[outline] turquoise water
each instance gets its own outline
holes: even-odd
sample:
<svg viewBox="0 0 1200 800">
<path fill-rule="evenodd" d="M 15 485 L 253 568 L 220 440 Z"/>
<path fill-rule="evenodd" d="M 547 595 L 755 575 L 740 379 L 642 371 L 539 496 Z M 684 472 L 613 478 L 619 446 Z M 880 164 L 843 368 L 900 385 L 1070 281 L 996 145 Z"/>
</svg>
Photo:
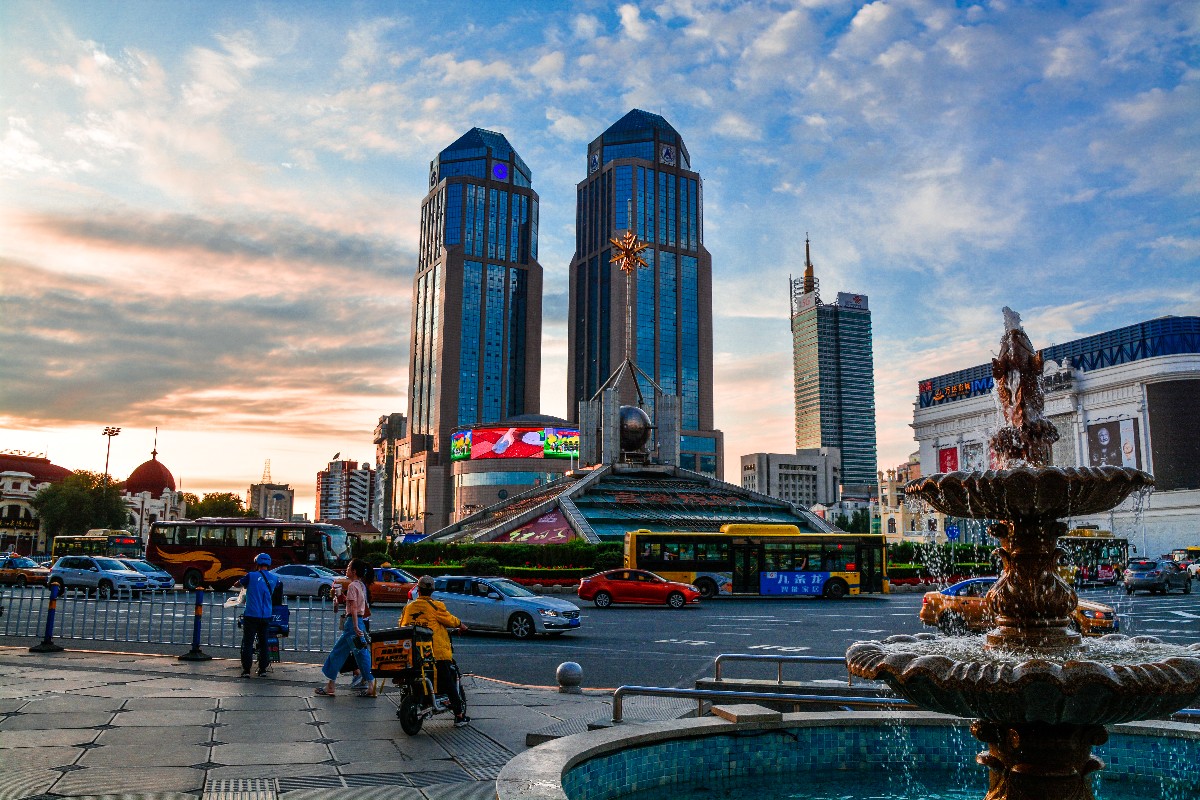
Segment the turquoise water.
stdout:
<svg viewBox="0 0 1200 800">
<path fill-rule="evenodd" d="M 923 775 L 918 779 L 855 771 L 820 777 L 805 773 L 795 773 L 772 779 L 752 779 L 736 782 L 676 784 L 620 795 L 621 800 L 807 800 L 982 800 L 987 791 L 986 775 L 942 772 Z M 1170 800 L 1194 797 L 1190 789 L 1181 786 L 1176 789 L 1158 780 L 1105 782 L 1099 779 L 1094 785 L 1096 800 Z"/>
</svg>

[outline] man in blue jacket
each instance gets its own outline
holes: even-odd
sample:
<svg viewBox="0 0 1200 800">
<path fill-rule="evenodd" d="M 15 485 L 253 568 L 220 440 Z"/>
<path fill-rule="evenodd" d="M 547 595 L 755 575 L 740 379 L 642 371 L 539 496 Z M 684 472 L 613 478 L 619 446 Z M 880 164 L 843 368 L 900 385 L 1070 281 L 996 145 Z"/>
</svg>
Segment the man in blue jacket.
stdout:
<svg viewBox="0 0 1200 800">
<path fill-rule="evenodd" d="M 266 674 L 268 662 L 268 628 L 273 612 L 273 594 L 281 579 L 268 571 L 272 560 L 268 553 L 260 553 L 254 559 L 255 569 L 239 580 L 238 585 L 246 589 L 246 604 L 243 619 L 243 636 L 241 649 L 242 677 L 249 678 L 256 638 L 258 655 L 258 677 Z"/>
</svg>

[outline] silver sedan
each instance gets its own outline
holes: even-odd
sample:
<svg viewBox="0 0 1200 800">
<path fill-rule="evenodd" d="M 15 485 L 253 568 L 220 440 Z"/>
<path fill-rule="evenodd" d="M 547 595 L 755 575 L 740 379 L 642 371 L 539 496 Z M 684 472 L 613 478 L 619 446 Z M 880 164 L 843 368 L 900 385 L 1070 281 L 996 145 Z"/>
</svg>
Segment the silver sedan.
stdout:
<svg viewBox="0 0 1200 800">
<path fill-rule="evenodd" d="M 281 579 L 284 596 L 314 596 L 324 599 L 330 597 L 335 580 L 341 574 L 324 566 L 312 565 L 290 564 L 278 567 L 270 571 Z"/>
</svg>

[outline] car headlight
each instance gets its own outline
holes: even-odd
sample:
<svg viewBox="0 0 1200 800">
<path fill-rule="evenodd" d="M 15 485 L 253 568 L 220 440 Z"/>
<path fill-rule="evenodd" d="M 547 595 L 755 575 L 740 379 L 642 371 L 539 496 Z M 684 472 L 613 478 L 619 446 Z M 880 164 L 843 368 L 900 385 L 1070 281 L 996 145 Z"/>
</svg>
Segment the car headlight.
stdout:
<svg viewBox="0 0 1200 800">
<path fill-rule="evenodd" d="M 1082 615 L 1087 618 L 1092 619 L 1100 618 L 1102 616 L 1099 613 L 1091 610 L 1081 610 Z"/>
<path fill-rule="evenodd" d="M 559 617 L 559 612 L 555 610 L 551 609 L 539 609 L 540 614 L 545 617 Z"/>
</svg>

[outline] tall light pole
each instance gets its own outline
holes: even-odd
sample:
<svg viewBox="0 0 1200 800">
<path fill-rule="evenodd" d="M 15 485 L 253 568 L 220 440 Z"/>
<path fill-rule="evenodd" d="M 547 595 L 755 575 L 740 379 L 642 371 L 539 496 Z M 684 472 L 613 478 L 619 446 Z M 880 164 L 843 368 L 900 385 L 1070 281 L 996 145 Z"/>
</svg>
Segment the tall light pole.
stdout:
<svg viewBox="0 0 1200 800">
<path fill-rule="evenodd" d="M 105 427 L 102 433 L 108 440 L 106 448 L 106 456 L 104 480 L 104 485 L 107 486 L 109 482 L 109 457 L 111 450 L 111 440 L 120 433 L 121 427 Z"/>
</svg>

